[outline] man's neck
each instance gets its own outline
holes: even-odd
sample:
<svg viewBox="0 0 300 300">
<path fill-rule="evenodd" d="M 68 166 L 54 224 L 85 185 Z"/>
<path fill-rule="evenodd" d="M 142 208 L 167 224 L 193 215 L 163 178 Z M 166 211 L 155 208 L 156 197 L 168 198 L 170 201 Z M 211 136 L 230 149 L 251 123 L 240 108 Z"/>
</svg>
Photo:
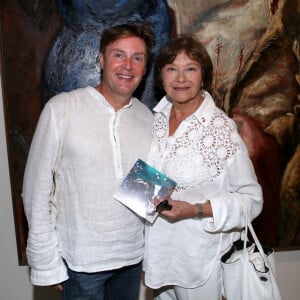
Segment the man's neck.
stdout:
<svg viewBox="0 0 300 300">
<path fill-rule="evenodd" d="M 100 83 L 101 84 L 94 88 L 101 93 L 109 104 L 113 107 L 115 111 L 117 111 L 121 109 L 130 102 L 131 98 L 131 96 L 129 97 L 122 97 L 122 96 L 111 92 L 111 90 L 107 88 L 103 85 Z"/>
</svg>

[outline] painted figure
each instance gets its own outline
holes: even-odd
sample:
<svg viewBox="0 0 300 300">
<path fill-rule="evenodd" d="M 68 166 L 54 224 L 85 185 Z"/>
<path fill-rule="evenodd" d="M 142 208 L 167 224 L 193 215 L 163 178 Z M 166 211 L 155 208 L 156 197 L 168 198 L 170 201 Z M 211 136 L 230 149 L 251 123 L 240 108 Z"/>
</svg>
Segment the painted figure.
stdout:
<svg viewBox="0 0 300 300">
<path fill-rule="evenodd" d="M 169 40 L 171 27 L 171 23 L 168 4 L 166 0 L 140 0 L 132 1 L 120 0 L 116 1 L 106 0 L 90 0 L 86 1 L 76 0 L 69 1 L 65 0 L 58 0 L 58 7 L 63 19 L 63 26 L 52 46 L 44 66 L 43 87 L 42 85 L 44 103 L 54 95 L 60 92 L 90 85 L 95 86 L 100 83 L 99 47 L 100 37 L 103 30 L 115 25 L 125 23 L 149 23 L 157 38 L 157 41 L 152 53 L 154 57 L 159 49 Z M 146 76 L 139 87 L 134 94 L 144 103 L 150 107 L 156 103 L 156 98 L 152 75 L 152 57 L 150 57 Z"/>
</svg>

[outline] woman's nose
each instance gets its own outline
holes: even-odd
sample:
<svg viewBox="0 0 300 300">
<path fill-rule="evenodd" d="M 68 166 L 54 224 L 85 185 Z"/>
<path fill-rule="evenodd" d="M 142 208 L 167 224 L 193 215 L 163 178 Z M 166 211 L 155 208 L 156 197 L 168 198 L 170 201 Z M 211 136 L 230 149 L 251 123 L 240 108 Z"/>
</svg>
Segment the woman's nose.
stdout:
<svg viewBox="0 0 300 300">
<path fill-rule="evenodd" d="M 180 69 L 177 73 L 177 76 L 176 80 L 181 83 L 186 81 L 186 77 L 185 76 L 184 71 L 180 71 Z"/>
</svg>

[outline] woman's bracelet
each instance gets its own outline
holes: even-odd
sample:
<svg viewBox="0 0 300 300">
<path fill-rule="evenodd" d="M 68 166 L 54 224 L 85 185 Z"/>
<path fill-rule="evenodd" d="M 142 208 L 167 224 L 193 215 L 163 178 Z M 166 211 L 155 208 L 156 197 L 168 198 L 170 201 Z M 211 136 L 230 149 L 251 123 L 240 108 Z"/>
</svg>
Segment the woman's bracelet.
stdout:
<svg viewBox="0 0 300 300">
<path fill-rule="evenodd" d="M 203 210 L 203 204 L 201 203 L 196 203 L 196 204 L 198 208 L 198 213 L 197 218 L 203 218 L 204 211 Z"/>
</svg>

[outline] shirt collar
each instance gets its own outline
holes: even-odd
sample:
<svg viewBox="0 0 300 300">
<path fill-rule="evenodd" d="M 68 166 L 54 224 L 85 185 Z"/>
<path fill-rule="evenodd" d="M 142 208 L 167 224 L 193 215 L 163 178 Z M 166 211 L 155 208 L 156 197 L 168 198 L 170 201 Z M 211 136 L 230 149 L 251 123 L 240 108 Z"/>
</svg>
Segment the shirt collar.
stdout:
<svg viewBox="0 0 300 300">
<path fill-rule="evenodd" d="M 206 127 L 209 124 L 212 117 L 215 106 L 215 105 L 214 101 L 211 95 L 206 91 L 204 91 L 204 100 L 200 106 L 192 115 L 194 115 L 202 125 Z M 168 100 L 167 96 L 164 96 L 160 101 L 153 109 L 154 112 L 164 114 L 167 119 L 169 115 L 172 107 L 172 104 L 170 100 Z"/>
<path fill-rule="evenodd" d="M 92 87 L 89 89 L 92 94 L 96 97 L 101 99 L 102 103 L 108 107 L 109 108 L 113 109 L 113 107 L 111 105 L 106 99 L 103 95 L 103 94 L 93 87 Z M 125 109 L 132 106 L 134 97 L 131 97 L 131 98 L 128 104 L 124 105 L 120 110 Z"/>
</svg>

